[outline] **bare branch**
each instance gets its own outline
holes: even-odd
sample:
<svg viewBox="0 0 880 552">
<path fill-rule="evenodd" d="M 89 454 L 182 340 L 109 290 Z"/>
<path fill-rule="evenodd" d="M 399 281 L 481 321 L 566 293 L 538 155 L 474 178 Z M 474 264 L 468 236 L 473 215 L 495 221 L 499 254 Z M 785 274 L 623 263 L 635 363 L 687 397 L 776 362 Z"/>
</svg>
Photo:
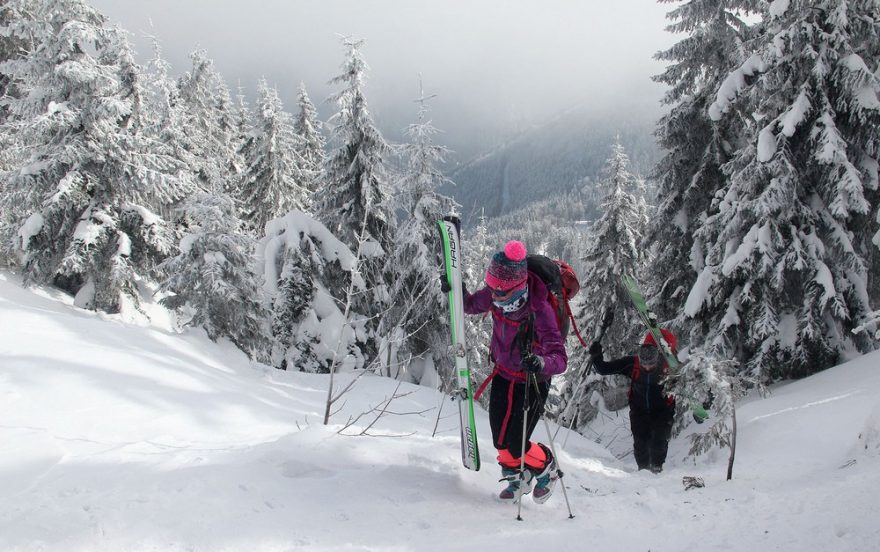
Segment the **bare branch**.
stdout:
<svg viewBox="0 0 880 552">
<path fill-rule="evenodd" d="M 390 397 L 387 397 L 377 405 L 353 418 L 349 418 L 349 420 L 337 433 L 341 435 L 350 436 L 371 436 L 396 437 L 414 435 L 415 432 L 405 434 L 385 435 L 378 435 L 369 432 L 382 417 L 389 415 L 399 416 L 422 415 L 434 409 L 429 409 L 413 412 L 394 412 L 389 410 L 389 407 L 393 401 L 411 395 L 414 391 L 402 393 L 399 392 L 402 382 L 398 382 L 394 391 Z M 362 418 L 368 414 L 372 414 L 375 413 L 373 420 L 357 434 L 347 434 L 343 432 L 353 426 Z"/>
<path fill-rule="evenodd" d="M 339 392 L 336 396 L 328 400 L 331 405 L 341 398 L 344 394 L 352 388 L 358 380 L 369 372 L 366 367 L 362 371 Z"/>
<path fill-rule="evenodd" d="M 344 408 L 345 404 L 345 402 L 343 402 L 337 409 L 332 412 L 332 415 L 334 415 L 338 413 Z"/>
<path fill-rule="evenodd" d="M 445 395 L 441 395 L 441 399 L 438 411 L 437 417 L 435 421 L 434 427 L 432 431 L 432 438 L 436 436 L 440 421 L 442 413 L 444 402 L 445 404 L 446 399 Z"/>
</svg>

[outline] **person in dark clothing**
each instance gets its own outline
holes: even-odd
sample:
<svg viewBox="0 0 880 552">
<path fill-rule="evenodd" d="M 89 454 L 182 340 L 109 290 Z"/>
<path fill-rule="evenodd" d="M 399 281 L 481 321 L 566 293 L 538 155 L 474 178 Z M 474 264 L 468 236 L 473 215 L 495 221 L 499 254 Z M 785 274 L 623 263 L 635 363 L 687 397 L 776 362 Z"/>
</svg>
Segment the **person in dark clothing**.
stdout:
<svg viewBox="0 0 880 552">
<path fill-rule="evenodd" d="M 652 333 L 648 331 L 636 356 L 628 356 L 606 362 L 603 358 L 602 345 L 594 341 L 589 350 L 596 371 L 602 375 L 622 374 L 631 378 L 629 397 L 631 430 L 633 435 L 634 456 L 639 469 L 660 473 L 666 459 L 669 441 L 671 437 L 675 410 L 675 401 L 673 396 L 667 394 L 664 387 L 664 381 L 668 371 L 668 365 L 656 342 Z M 661 330 L 663 337 L 675 353 L 676 349 L 676 338 L 669 330 Z"/>
</svg>

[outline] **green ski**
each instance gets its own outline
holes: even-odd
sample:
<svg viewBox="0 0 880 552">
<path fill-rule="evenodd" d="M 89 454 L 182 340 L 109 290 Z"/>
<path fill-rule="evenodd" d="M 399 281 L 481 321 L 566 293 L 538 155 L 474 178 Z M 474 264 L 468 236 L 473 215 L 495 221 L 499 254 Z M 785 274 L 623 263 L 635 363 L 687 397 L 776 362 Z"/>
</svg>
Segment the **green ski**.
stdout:
<svg viewBox="0 0 880 552">
<path fill-rule="evenodd" d="M 652 334 L 656 343 L 660 344 L 660 349 L 666 360 L 670 370 L 674 374 L 678 372 L 681 364 L 662 334 L 654 316 L 650 310 L 645 299 L 639 288 L 638 284 L 634 278 L 626 274 L 621 277 L 621 282 L 637 311 L 641 320 Z M 684 397 L 688 402 L 695 417 L 704 420 L 708 418 L 708 413 L 704 407 L 692 397 L 685 395 Z"/>
<path fill-rule="evenodd" d="M 471 380 L 471 375 L 467 359 L 465 337 L 463 296 L 462 296 L 460 222 L 457 217 L 448 216 L 438 221 L 443 245 L 445 273 L 450 289 L 448 296 L 450 315 L 452 352 L 458 381 L 458 389 L 454 397 L 458 401 L 460 420 L 462 460 L 466 468 L 476 471 L 480 469 L 480 462 L 474 413 L 473 396 L 474 392 Z"/>
</svg>

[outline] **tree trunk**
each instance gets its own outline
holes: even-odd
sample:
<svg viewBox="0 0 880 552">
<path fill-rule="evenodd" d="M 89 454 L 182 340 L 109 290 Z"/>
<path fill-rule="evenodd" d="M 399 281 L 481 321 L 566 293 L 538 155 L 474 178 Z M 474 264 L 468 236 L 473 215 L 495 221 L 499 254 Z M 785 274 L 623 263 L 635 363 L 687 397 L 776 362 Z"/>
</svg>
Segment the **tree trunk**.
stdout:
<svg viewBox="0 0 880 552">
<path fill-rule="evenodd" d="M 732 480 L 732 474 L 736 448 L 736 444 L 737 426 L 736 421 L 735 406 L 732 405 L 732 413 L 731 411 L 732 425 L 730 451 L 727 474 L 727 480 Z"/>
</svg>

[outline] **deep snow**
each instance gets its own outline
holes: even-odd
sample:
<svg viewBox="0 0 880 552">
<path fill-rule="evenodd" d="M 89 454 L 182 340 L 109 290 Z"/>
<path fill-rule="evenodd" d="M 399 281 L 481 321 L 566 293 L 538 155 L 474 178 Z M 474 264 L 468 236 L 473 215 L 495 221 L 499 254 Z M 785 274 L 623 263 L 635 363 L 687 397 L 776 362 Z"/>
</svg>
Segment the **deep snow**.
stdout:
<svg viewBox="0 0 880 552">
<path fill-rule="evenodd" d="M 767 551 L 880 551 L 880 370 L 880 351 L 804 380 L 775 387 L 771 398 L 746 400 L 738 407 L 739 441 L 733 481 L 725 481 L 727 451 L 714 451 L 696 462 L 683 459 L 688 443 L 682 438 L 673 442 L 666 471 L 659 475 L 635 472 L 631 456 L 617 460 L 611 450 L 625 448 L 629 435 L 617 436 L 610 450 L 574 433 L 559 456 L 575 518 L 569 519 L 560 488 L 548 503 L 540 506 L 525 498 L 522 522 L 515 521 L 516 507 L 496 501 L 499 485 L 485 411 L 477 412 L 484 469 L 475 473 L 462 469 L 454 408 L 434 390 L 403 384 L 390 407 L 396 414 L 383 416 L 364 437 L 337 434 L 347 420 L 369 410 L 395 391 L 394 381 L 370 375 L 360 378 L 328 426 L 320 425 L 329 377 L 254 366 L 228 343 L 214 344 L 198 331 L 175 334 L 161 315 L 150 324 L 78 310 L 68 298 L 47 290 L 24 290 L 13 274 L 0 275 L 0 550 L 194 550 L 424 550 Z M 707 488 L 685 491 L 680 479 L 687 474 L 705 478 Z M 612 426 L 625 434 L 625 414 L 596 427 L 599 435 Z M 368 414 L 342 433 L 357 434 L 375 418 Z M 439 435 L 432 438 L 437 406 L 444 403 Z"/>
</svg>

